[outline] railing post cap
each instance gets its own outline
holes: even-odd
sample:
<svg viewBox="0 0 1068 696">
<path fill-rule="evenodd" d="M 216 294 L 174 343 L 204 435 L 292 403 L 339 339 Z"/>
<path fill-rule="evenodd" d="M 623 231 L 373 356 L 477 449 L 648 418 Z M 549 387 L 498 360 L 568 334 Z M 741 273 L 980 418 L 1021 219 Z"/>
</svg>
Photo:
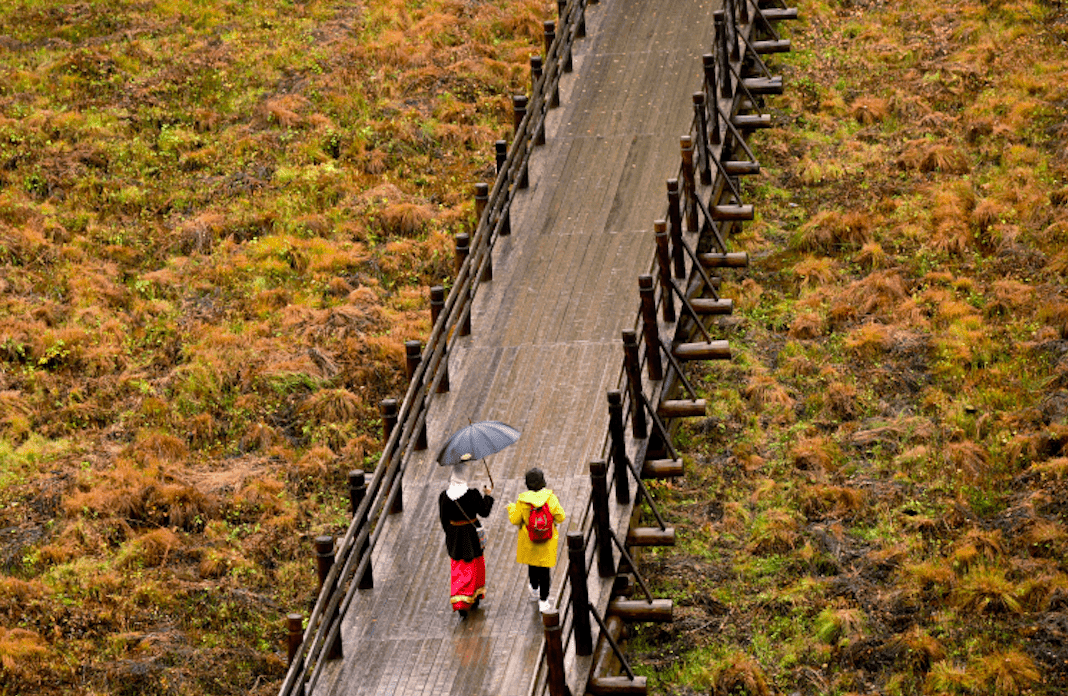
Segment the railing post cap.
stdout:
<svg viewBox="0 0 1068 696">
<path fill-rule="evenodd" d="M 421 341 L 417 339 L 413 339 L 405 341 L 405 346 L 406 354 L 411 355 L 417 354 L 421 351 L 422 345 Z"/>
<path fill-rule="evenodd" d="M 430 288 L 430 296 L 432 300 L 443 300 L 445 296 L 445 291 L 444 286 L 439 285 L 435 285 Z"/>
<path fill-rule="evenodd" d="M 349 471 L 347 475 L 350 482 L 358 481 L 358 482 L 362 483 L 365 475 L 364 469 L 355 469 Z"/>
<path fill-rule="evenodd" d="M 653 286 L 653 279 L 651 275 L 647 274 L 643 274 L 638 276 L 638 284 L 640 289 L 644 291 L 647 290 L 651 290 Z"/>
<path fill-rule="evenodd" d="M 488 195 L 489 189 L 488 183 L 482 182 L 477 182 L 474 186 L 476 195 Z"/>
<path fill-rule="evenodd" d="M 334 538 L 330 535 L 321 535 L 316 537 L 315 538 L 314 543 L 317 550 L 321 553 L 333 552 Z"/>
<path fill-rule="evenodd" d="M 514 107 L 519 108 L 525 108 L 527 104 L 528 100 L 527 95 L 513 95 L 513 103 Z"/>
<path fill-rule="evenodd" d="M 680 137 L 680 143 L 683 148 L 688 148 L 692 147 L 692 137 L 689 135 L 684 135 Z"/>
<path fill-rule="evenodd" d="M 397 411 L 398 401 L 394 398 L 385 398 L 380 403 L 380 409 L 383 414 L 391 415 Z"/>
<path fill-rule="evenodd" d="M 656 234 L 666 233 L 667 229 L 667 220 L 659 219 L 654 221 L 654 230 Z"/>
<path fill-rule="evenodd" d="M 626 329 L 622 331 L 622 337 L 624 344 L 636 343 L 636 332 L 632 329 Z"/>
<path fill-rule="evenodd" d="M 596 460 L 591 462 L 590 462 L 589 466 L 591 474 L 597 476 L 604 476 L 607 469 L 606 464 L 604 460 Z"/>
<path fill-rule="evenodd" d="M 607 399 L 609 404 L 613 406 L 620 405 L 622 404 L 622 392 L 619 390 L 609 390 L 607 393 Z"/>
<path fill-rule="evenodd" d="M 692 99 L 695 104 L 703 104 L 706 97 L 703 91 L 698 91 L 693 93 Z"/>
<path fill-rule="evenodd" d="M 666 185 L 669 192 L 678 192 L 679 182 L 677 178 L 671 178 L 667 180 Z"/>
</svg>

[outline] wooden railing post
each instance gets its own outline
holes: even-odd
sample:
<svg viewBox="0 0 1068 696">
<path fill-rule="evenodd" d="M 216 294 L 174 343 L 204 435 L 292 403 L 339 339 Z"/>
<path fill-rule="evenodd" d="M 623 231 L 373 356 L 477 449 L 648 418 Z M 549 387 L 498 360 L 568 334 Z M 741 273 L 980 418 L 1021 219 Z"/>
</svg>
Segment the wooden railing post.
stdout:
<svg viewBox="0 0 1068 696">
<path fill-rule="evenodd" d="M 643 273 L 638 279 L 644 341 L 646 346 L 646 363 L 648 376 L 651 381 L 659 381 L 663 379 L 663 373 L 662 360 L 660 352 L 661 347 L 655 302 L 652 276 Z M 666 232 L 663 236 L 658 233 L 658 247 L 661 236 L 666 239 Z"/>
<path fill-rule="evenodd" d="M 444 286 L 432 286 L 430 292 L 431 326 L 435 327 L 444 308 L 446 297 Z M 450 390 L 450 386 L 448 366 L 448 353 L 447 349 L 448 345 L 447 334 L 443 331 L 440 335 L 440 339 L 445 346 L 439 367 L 442 373 L 436 392 L 439 393 L 446 393 Z"/>
<path fill-rule="evenodd" d="M 587 569 L 585 563 L 585 538 L 581 532 L 572 531 L 567 534 L 567 543 L 569 562 L 569 577 L 571 588 L 572 616 L 573 633 L 576 654 L 580 656 L 587 656 L 592 654 L 593 648 L 589 609 L 589 597 L 587 581 Z"/>
<path fill-rule="evenodd" d="M 398 403 L 396 399 L 388 398 L 380 401 L 380 414 L 382 421 L 382 442 L 384 447 L 390 438 L 397 423 L 398 413 Z"/>
<path fill-rule="evenodd" d="M 541 56 L 530 56 L 532 91 L 532 95 L 538 95 L 543 77 L 543 65 Z M 535 146 L 544 145 L 546 141 L 545 134 L 545 118 L 540 118 L 539 123 L 533 135 L 532 142 Z"/>
<path fill-rule="evenodd" d="M 565 40 L 562 42 L 565 53 L 562 57 L 563 61 L 562 68 L 564 72 L 573 72 L 573 64 L 571 42 L 566 40 L 566 32 L 565 34 Z M 567 30 L 567 25 L 565 19 L 567 0 L 557 0 L 558 15 L 559 23 L 565 33 Z"/>
<path fill-rule="evenodd" d="M 670 234 L 675 277 L 681 279 L 685 277 L 685 258 L 683 246 L 681 209 L 679 195 L 679 183 L 677 178 L 667 179 L 668 211 L 668 220 L 670 228 Z"/>
<path fill-rule="evenodd" d="M 714 145 L 721 144 L 721 137 L 719 120 L 719 111 L 717 103 L 719 95 L 716 87 L 717 83 L 716 72 L 716 59 L 714 54 L 704 54 L 702 58 L 705 84 L 705 91 L 708 100 L 710 124 L 710 142 Z"/>
<path fill-rule="evenodd" d="M 611 527 L 605 462 L 599 460 L 590 463 L 591 489 L 591 496 L 594 518 L 595 537 L 597 546 L 598 572 L 601 577 L 610 577 L 616 572 L 613 554 L 613 544 L 611 540 Z"/>
<path fill-rule="evenodd" d="M 692 139 L 688 134 L 680 137 L 680 148 L 682 160 L 683 186 L 682 195 L 685 201 L 684 206 L 686 210 L 686 222 L 688 230 L 692 232 L 698 231 L 698 206 L 696 200 L 696 191 L 694 165 L 694 157 Z"/>
<path fill-rule="evenodd" d="M 303 636 L 303 616 L 298 613 L 290 613 L 287 616 L 287 664 L 291 666 L 302 644 Z"/>
<path fill-rule="evenodd" d="M 609 430 L 611 441 L 611 455 L 614 465 L 616 501 L 620 504 L 626 504 L 630 502 L 630 463 L 626 451 L 626 446 L 624 430 L 623 405 L 622 394 L 619 390 L 609 390 L 607 395 L 609 414 Z"/>
<path fill-rule="evenodd" d="M 367 488 L 365 471 L 361 470 L 353 470 L 348 473 L 349 494 L 351 510 L 350 514 L 355 516 L 366 495 Z M 370 534 L 361 547 L 359 557 L 368 556 L 366 569 L 357 582 L 358 589 L 373 589 L 373 571 L 369 555 L 370 541 Z M 367 526 L 368 517 L 366 512 L 357 523 L 357 529 L 362 529 Z"/>
<path fill-rule="evenodd" d="M 418 340 L 410 340 L 405 342 L 405 360 L 407 379 L 411 382 L 421 362 L 422 343 Z M 414 450 L 424 450 L 427 446 L 427 436 L 425 422 L 416 435 L 416 439 L 414 445 Z"/>
<path fill-rule="evenodd" d="M 336 589 L 330 586 L 324 593 L 324 586 L 334 562 L 334 538 L 329 535 L 317 536 L 314 541 L 316 556 L 320 597 L 327 597 Z M 342 645 L 340 631 L 328 648 L 327 659 L 336 659 L 342 657 Z M 328 623 L 329 626 L 339 621 L 339 604 Z"/>
<path fill-rule="evenodd" d="M 389 398 L 380 401 L 380 414 L 382 419 L 383 441 L 383 445 L 388 442 L 398 422 L 398 404 L 396 399 Z M 392 505 L 389 511 L 391 515 L 403 511 L 403 499 L 401 487 L 401 481 L 399 478 L 396 483 L 398 489 Z"/>
<path fill-rule="evenodd" d="M 698 144 L 700 152 L 700 178 L 702 185 L 707 186 L 712 183 L 711 156 L 709 145 L 708 124 L 705 93 L 696 91 L 692 96 L 697 125 Z"/>
<path fill-rule="evenodd" d="M 495 153 L 496 173 L 499 174 L 503 168 L 507 158 L 507 142 L 502 139 L 495 141 Z"/>
<path fill-rule="evenodd" d="M 726 17 L 729 36 L 729 56 L 732 61 L 736 61 L 740 60 L 740 48 L 738 38 L 737 15 L 734 0 L 726 0 Z"/>
<path fill-rule="evenodd" d="M 507 160 L 507 143 L 504 139 L 495 141 L 495 151 L 496 171 L 498 178 Z M 510 205 L 504 205 L 501 214 L 501 222 L 500 235 L 505 236 L 511 234 L 510 221 Z M 504 197 L 509 198 L 506 188 L 504 190 Z"/>
<path fill-rule="evenodd" d="M 562 642 L 562 630 L 560 624 L 559 613 L 556 609 L 542 613 L 545 641 L 545 656 L 548 674 L 547 679 L 547 684 L 550 696 L 571 696 L 566 683 L 566 676 L 564 666 L 564 656 Z"/>
<path fill-rule="evenodd" d="M 631 411 L 632 433 L 636 439 L 645 439 L 648 435 L 646 416 L 643 397 L 637 339 L 634 330 L 623 330 L 622 335 L 624 347 L 625 368 L 631 393 Z"/>
<path fill-rule="evenodd" d="M 477 229 L 481 221 L 487 206 L 489 194 L 489 187 L 487 183 L 479 182 L 474 185 L 475 193 L 474 197 L 475 205 L 475 229 Z"/>
<path fill-rule="evenodd" d="M 555 39 L 555 22 L 546 20 L 543 24 L 544 50 L 544 54 L 547 59 L 550 55 L 550 51 L 552 44 Z M 547 95 L 549 99 L 549 107 L 554 108 L 560 105 L 559 80 L 558 74 L 557 79 L 553 80 L 551 93 Z"/>
<path fill-rule="evenodd" d="M 733 97 L 733 91 L 727 43 L 727 34 L 723 10 L 716 10 L 714 14 L 715 39 L 717 54 L 717 62 L 721 76 L 719 83 L 721 97 L 727 99 Z"/>
<path fill-rule="evenodd" d="M 666 323 L 673 323 L 677 320 L 674 305 L 675 298 L 672 288 L 671 268 L 669 246 L 669 236 L 666 221 L 657 219 L 654 223 L 654 232 L 656 243 L 657 259 L 662 295 L 661 301 L 663 318 Z M 653 315 L 655 320 L 655 304 Z"/>
<path fill-rule="evenodd" d="M 466 233 L 457 233 L 455 237 L 454 275 L 458 277 L 464 261 L 468 258 L 470 251 L 470 236 Z M 470 312 L 467 312 L 466 317 L 461 323 L 458 328 L 457 335 L 462 336 L 470 335 L 471 330 L 471 323 Z M 464 298 L 465 301 L 463 306 L 470 302 L 470 298 Z"/>
<path fill-rule="evenodd" d="M 513 142 L 516 143 L 520 142 L 520 126 L 527 113 L 528 99 L 525 95 L 513 95 L 513 127 L 514 131 Z M 521 189 L 526 188 L 529 184 L 528 172 L 527 165 L 523 162 L 519 162 L 519 170 L 516 181 L 516 186 Z"/>
<path fill-rule="evenodd" d="M 298 656 L 303 642 L 303 618 L 301 614 L 297 613 L 289 613 L 286 619 L 286 628 L 287 634 L 286 638 L 287 650 L 287 667 L 291 667 Z M 305 696 L 305 681 L 303 675 L 299 675 L 296 683 L 291 693 L 295 696 Z"/>
</svg>

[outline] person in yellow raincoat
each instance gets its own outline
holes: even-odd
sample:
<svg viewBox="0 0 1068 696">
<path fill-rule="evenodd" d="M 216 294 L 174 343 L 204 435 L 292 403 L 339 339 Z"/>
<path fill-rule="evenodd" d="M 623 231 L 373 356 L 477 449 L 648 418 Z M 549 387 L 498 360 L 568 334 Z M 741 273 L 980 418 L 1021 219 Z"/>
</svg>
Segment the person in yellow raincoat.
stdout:
<svg viewBox="0 0 1068 696">
<path fill-rule="evenodd" d="M 518 527 L 516 561 L 528 566 L 530 600 L 539 601 L 539 610 L 543 612 L 551 610 L 551 603 L 549 599 L 551 576 L 551 572 L 556 563 L 559 534 L 558 527 L 565 519 L 565 512 L 553 490 L 547 488 L 543 472 L 538 468 L 533 468 L 525 473 L 525 482 L 528 490 L 519 495 L 517 501 L 507 506 L 509 521 Z M 532 509 L 545 505 L 547 501 L 554 521 L 552 539 L 538 542 L 531 540 L 526 527 Z"/>
</svg>

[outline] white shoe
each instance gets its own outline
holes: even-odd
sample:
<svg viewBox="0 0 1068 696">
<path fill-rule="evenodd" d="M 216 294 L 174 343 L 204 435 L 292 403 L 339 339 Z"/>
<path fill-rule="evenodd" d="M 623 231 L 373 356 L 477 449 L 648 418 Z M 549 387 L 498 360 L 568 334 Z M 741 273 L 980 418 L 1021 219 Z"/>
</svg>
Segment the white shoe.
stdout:
<svg viewBox="0 0 1068 696">
<path fill-rule="evenodd" d="M 544 613 L 552 610 L 552 604 L 550 600 L 539 600 L 538 606 L 541 613 Z"/>
<path fill-rule="evenodd" d="M 539 591 L 531 586 L 528 585 L 529 598 L 533 601 L 539 601 L 540 595 Z"/>
</svg>

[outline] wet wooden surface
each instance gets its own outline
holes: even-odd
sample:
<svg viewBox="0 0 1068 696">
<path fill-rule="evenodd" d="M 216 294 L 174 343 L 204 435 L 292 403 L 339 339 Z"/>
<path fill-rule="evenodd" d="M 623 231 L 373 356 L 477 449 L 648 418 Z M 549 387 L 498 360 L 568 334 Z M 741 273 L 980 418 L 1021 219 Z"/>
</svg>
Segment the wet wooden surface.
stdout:
<svg viewBox="0 0 1068 696">
<path fill-rule="evenodd" d="M 638 312 L 637 275 L 649 272 L 655 254 L 651 223 L 666 211 L 665 180 L 677 174 L 680 135 L 687 133 L 692 116 L 691 94 L 700 88 L 701 54 L 712 50 L 714 0 L 604 0 L 587 11 L 588 35 L 577 43 L 573 72 L 561 83 L 561 106 L 549 112 L 546 144 L 537 148 L 531 162 L 530 183 L 512 209 L 512 235 L 501 239 L 494 251 L 494 279 L 481 285 L 473 308 L 473 330 L 449 359 L 452 392 L 435 398 L 428 421 L 430 449 L 410 455 L 404 482 L 404 513 L 391 516 L 374 558 L 375 589 L 360 592 L 343 620 L 344 658 L 327 667 L 316 691 L 317 696 L 393 695 L 524 695 L 530 691 L 543 636 L 537 605 L 526 596 L 526 568 L 515 563 L 515 530 L 508 525 L 504 506 L 524 489 L 523 474 L 530 466 L 540 466 L 568 513 L 561 537 L 584 516 L 589 492 L 589 461 L 600 458 L 607 430 L 606 391 L 618 387 L 622 363 L 621 330 L 632 327 Z M 437 466 L 432 457 L 449 433 L 473 420 L 503 420 L 522 431 L 519 443 L 489 459 L 497 502 L 488 524 L 487 599 L 464 621 L 449 606 L 449 565 L 437 516 L 437 495 L 446 486 L 447 471 Z M 553 597 L 561 586 L 566 564 L 564 541 L 553 577 Z M 487 483 L 485 470 L 473 466 L 471 485 Z"/>
</svg>

